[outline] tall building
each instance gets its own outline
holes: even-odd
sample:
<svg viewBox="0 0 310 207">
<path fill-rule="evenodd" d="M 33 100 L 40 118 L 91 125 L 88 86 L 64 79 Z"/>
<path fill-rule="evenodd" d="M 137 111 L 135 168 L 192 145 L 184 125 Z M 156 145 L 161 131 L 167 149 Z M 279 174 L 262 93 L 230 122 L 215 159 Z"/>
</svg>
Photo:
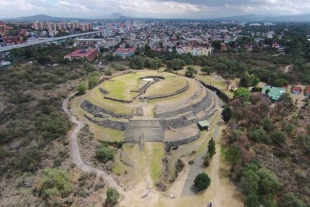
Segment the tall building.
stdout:
<svg viewBox="0 0 310 207">
<path fill-rule="evenodd" d="M 61 23 L 57 23 L 57 26 L 58 30 L 65 30 L 66 28 L 66 24 L 63 22 L 59 22 Z"/>
<path fill-rule="evenodd" d="M 83 31 L 88 31 L 92 29 L 92 24 L 90 23 L 81 23 L 79 28 Z"/>
<path fill-rule="evenodd" d="M 56 29 L 56 24 L 54 23 L 49 22 L 46 27 L 47 28 L 49 32 L 57 30 Z"/>
<path fill-rule="evenodd" d="M 75 27 L 74 23 L 72 22 L 68 22 L 70 23 L 66 23 L 67 28 L 72 29 L 76 28 Z"/>
<path fill-rule="evenodd" d="M 5 44 L 4 39 L 0 33 L 0 46 L 4 45 Z"/>
<path fill-rule="evenodd" d="M 34 29 L 37 30 L 43 30 L 44 28 L 44 24 L 42 22 L 38 21 L 37 21 L 33 23 Z"/>
</svg>

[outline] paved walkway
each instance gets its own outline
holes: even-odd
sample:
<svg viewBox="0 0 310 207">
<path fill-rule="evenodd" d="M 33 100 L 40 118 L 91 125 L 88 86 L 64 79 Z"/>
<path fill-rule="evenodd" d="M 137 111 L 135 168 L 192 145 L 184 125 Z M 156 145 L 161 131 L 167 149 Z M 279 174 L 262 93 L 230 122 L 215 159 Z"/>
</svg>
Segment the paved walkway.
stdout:
<svg viewBox="0 0 310 207">
<path fill-rule="evenodd" d="M 203 152 L 196 155 L 194 162 L 191 166 L 188 176 L 182 191 L 182 197 L 191 196 L 195 196 L 197 192 L 194 186 L 194 180 L 197 175 L 204 172 L 206 168 L 203 163 L 204 162 L 204 158 L 208 151 L 208 145 L 207 145 Z M 220 127 L 222 123 L 222 119 L 219 117 L 218 121 L 214 127 L 214 130 L 212 136 L 215 140 L 217 136 L 220 129 Z M 217 107 L 215 108 L 219 110 L 218 113 L 222 113 L 221 112 L 220 106 L 223 104 L 222 101 L 216 96 L 218 95 L 214 95 L 214 96 L 217 100 L 214 101 L 217 103 Z"/>
<path fill-rule="evenodd" d="M 77 136 L 80 131 L 85 125 L 84 123 L 80 121 L 74 116 L 70 113 L 67 107 L 67 103 L 70 98 L 74 96 L 77 92 L 75 92 L 63 101 L 62 106 L 63 109 L 70 119 L 70 120 L 73 124 L 77 125 L 73 131 L 70 135 L 72 146 L 72 160 L 76 165 L 78 168 L 84 172 L 94 172 L 99 176 L 103 177 L 103 178 L 109 186 L 115 188 L 120 194 L 124 194 L 123 190 L 112 177 L 105 172 L 91 166 L 86 165 L 81 158 L 79 148 L 77 141 Z"/>
</svg>

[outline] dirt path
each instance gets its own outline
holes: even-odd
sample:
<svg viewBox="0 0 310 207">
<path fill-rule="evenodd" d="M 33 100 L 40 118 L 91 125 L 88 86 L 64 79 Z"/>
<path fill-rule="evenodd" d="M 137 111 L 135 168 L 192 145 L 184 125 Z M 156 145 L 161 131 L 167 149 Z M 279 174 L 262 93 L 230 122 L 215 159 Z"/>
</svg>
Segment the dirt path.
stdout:
<svg viewBox="0 0 310 207">
<path fill-rule="evenodd" d="M 95 172 L 98 176 L 102 176 L 103 178 L 109 186 L 115 188 L 120 194 L 124 194 L 123 190 L 112 177 L 105 172 L 96 168 L 86 165 L 81 158 L 79 148 L 77 141 L 77 136 L 80 131 L 85 125 L 83 122 L 79 121 L 76 117 L 71 114 L 67 107 L 68 100 L 72 97 L 76 95 L 77 91 L 65 99 L 62 104 L 62 108 L 64 111 L 68 116 L 71 122 L 76 125 L 76 126 L 71 134 L 69 134 L 70 138 L 71 138 L 72 148 L 72 160 L 76 165 L 78 168 L 84 172 Z"/>
<path fill-rule="evenodd" d="M 217 139 L 215 139 L 216 147 L 216 153 L 212 159 L 209 166 L 206 171 L 209 176 L 211 180 L 211 184 L 205 193 L 208 202 L 212 202 L 212 206 L 227 207 L 244 207 L 243 200 L 242 201 L 243 196 L 241 192 L 237 188 L 233 182 L 229 180 L 229 173 L 230 165 L 224 161 L 221 157 L 221 144 L 222 130 L 226 127 L 222 126 L 219 131 Z"/>
<path fill-rule="evenodd" d="M 207 145 L 206 148 L 201 153 L 197 154 L 194 160 L 194 162 L 188 174 L 188 177 L 184 186 L 182 193 L 182 197 L 190 196 L 194 196 L 198 194 L 197 193 L 193 184 L 194 184 L 194 180 L 197 175 L 201 173 L 205 172 L 205 167 L 203 163 L 204 162 L 204 158 L 208 151 Z M 216 139 L 219 131 L 219 129 L 222 123 L 222 119 L 219 117 L 213 130 L 214 130 L 212 136 L 215 140 Z M 220 114 L 217 115 L 220 116 Z"/>
</svg>

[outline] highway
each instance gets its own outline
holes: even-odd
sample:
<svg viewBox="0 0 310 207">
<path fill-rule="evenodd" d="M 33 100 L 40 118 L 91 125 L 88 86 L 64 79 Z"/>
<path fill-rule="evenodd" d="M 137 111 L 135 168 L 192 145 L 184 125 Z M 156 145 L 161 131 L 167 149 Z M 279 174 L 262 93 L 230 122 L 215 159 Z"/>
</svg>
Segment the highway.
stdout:
<svg viewBox="0 0 310 207">
<path fill-rule="evenodd" d="M 0 52 L 5 52 L 15 48 L 21 48 L 29 46 L 41 44 L 55 41 L 59 41 L 60 40 L 73 38 L 88 35 L 95 34 L 101 31 L 95 31 L 93 32 L 89 32 L 77 34 L 70 35 L 58 37 L 51 38 L 47 38 L 42 40 L 35 40 L 30 42 L 19 44 L 6 46 L 0 47 Z"/>
</svg>

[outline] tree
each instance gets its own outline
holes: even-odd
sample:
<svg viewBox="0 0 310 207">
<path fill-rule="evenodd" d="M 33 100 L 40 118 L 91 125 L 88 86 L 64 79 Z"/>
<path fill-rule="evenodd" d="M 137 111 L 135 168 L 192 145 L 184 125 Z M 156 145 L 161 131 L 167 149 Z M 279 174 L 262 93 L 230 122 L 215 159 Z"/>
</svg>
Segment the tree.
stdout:
<svg viewBox="0 0 310 207">
<path fill-rule="evenodd" d="M 279 205 L 281 207 L 305 207 L 305 206 L 302 201 L 301 201 L 296 197 L 292 194 L 291 193 L 287 193 L 282 195 L 281 194 Z"/>
<path fill-rule="evenodd" d="M 130 44 L 126 43 L 125 46 L 125 48 L 130 48 Z"/>
<path fill-rule="evenodd" d="M 262 127 L 258 129 L 253 132 L 250 137 L 251 137 L 251 139 L 255 142 L 261 142 L 270 143 L 270 141 L 267 133 Z"/>
<path fill-rule="evenodd" d="M 185 67 L 185 62 L 183 60 L 179 59 L 174 59 L 168 62 L 167 63 L 167 67 L 168 69 L 177 70 L 183 69 L 184 65 Z"/>
<path fill-rule="evenodd" d="M 145 59 L 141 56 L 135 56 L 131 58 L 130 61 L 129 66 L 134 69 L 140 69 L 144 68 L 145 63 Z"/>
<path fill-rule="evenodd" d="M 282 94 L 279 100 L 281 102 L 283 102 L 284 106 L 288 108 L 290 108 L 294 107 L 293 99 L 292 98 L 290 94 L 289 93 L 285 93 L 283 94 Z"/>
<path fill-rule="evenodd" d="M 139 47 L 137 47 L 134 54 L 137 56 L 140 55 L 141 52 Z"/>
<path fill-rule="evenodd" d="M 216 153 L 215 145 L 215 141 L 213 140 L 213 136 L 210 141 L 208 143 L 208 153 L 210 156 L 211 159 Z"/>
<path fill-rule="evenodd" d="M 238 164 L 241 158 L 242 154 L 242 152 L 239 147 L 235 146 L 231 146 L 226 152 L 226 160 L 232 163 L 233 165 Z"/>
<path fill-rule="evenodd" d="M 262 118 L 261 124 L 266 131 L 270 132 L 273 128 L 273 124 L 270 118 L 266 117 L 263 119 Z"/>
<path fill-rule="evenodd" d="M 244 101 L 248 101 L 249 100 L 251 95 L 248 89 L 246 88 L 241 87 L 237 89 L 234 94 L 234 98 L 240 97 L 244 99 Z"/>
<path fill-rule="evenodd" d="M 42 131 L 43 135 L 44 138 L 48 138 L 53 139 L 58 138 L 66 134 L 69 130 L 71 126 L 71 122 L 68 121 L 67 117 L 63 114 L 59 112 L 54 112 L 50 115 L 46 115 L 41 119 L 39 120 L 37 124 L 38 128 Z"/>
<path fill-rule="evenodd" d="M 284 144 L 286 141 L 286 136 L 284 132 L 277 130 L 273 132 L 270 135 L 270 137 L 273 143 L 279 145 Z"/>
<path fill-rule="evenodd" d="M 109 148 L 110 147 L 106 144 L 102 144 L 100 148 L 95 152 L 96 156 L 96 157 L 100 162 L 105 163 L 110 160 L 113 160 L 114 158 L 115 151 L 113 149 Z"/>
<path fill-rule="evenodd" d="M 281 186 L 281 184 L 275 174 L 268 170 L 264 168 L 261 168 L 257 173 L 260 178 L 259 184 L 259 188 L 258 190 L 261 195 L 269 195 L 273 196 L 276 195 L 279 190 Z"/>
<path fill-rule="evenodd" d="M 43 171 L 43 176 L 40 183 L 40 188 L 41 194 L 45 200 L 46 199 L 51 198 L 57 196 L 67 197 L 72 191 L 71 178 L 69 174 L 66 170 L 48 169 L 47 169 Z"/>
<path fill-rule="evenodd" d="M 208 76 L 209 74 L 214 72 L 214 69 L 212 67 L 206 66 L 202 68 L 201 71 L 207 73 Z"/>
<path fill-rule="evenodd" d="M 193 66 L 188 66 L 185 73 L 185 76 L 189 77 L 193 77 L 195 73 L 196 74 L 197 74 L 197 70 L 192 67 Z"/>
<path fill-rule="evenodd" d="M 88 87 L 84 84 L 79 84 L 77 87 L 78 94 L 84 94 L 86 92 L 87 88 Z"/>
<path fill-rule="evenodd" d="M 245 207 L 258 207 L 260 206 L 259 197 L 256 193 L 250 193 L 252 194 L 248 195 L 245 201 Z"/>
<path fill-rule="evenodd" d="M 92 89 L 99 84 L 99 74 L 95 72 L 94 72 L 91 74 L 90 75 L 88 79 L 88 88 L 91 89 Z"/>
<path fill-rule="evenodd" d="M 213 41 L 212 44 L 213 48 L 218 51 L 222 50 L 221 49 L 221 41 L 217 40 L 218 41 Z"/>
<path fill-rule="evenodd" d="M 239 85 L 243 87 L 249 88 L 247 87 L 251 86 L 255 86 L 259 83 L 260 79 L 258 78 L 253 74 L 249 74 L 247 70 L 242 77 L 241 77 Z"/>
<path fill-rule="evenodd" d="M 37 169 L 40 162 L 42 153 L 37 149 L 33 147 L 22 152 L 14 161 L 15 165 L 22 171 L 35 172 Z"/>
<path fill-rule="evenodd" d="M 204 190 L 208 188 L 211 182 L 211 181 L 209 177 L 206 173 L 202 173 L 197 175 L 194 181 L 194 185 L 198 191 L 200 191 Z"/>
<path fill-rule="evenodd" d="M 106 194 L 107 198 L 106 199 L 106 205 L 108 206 L 112 206 L 116 205 L 120 196 L 117 190 L 113 188 L 109 188 Z"/>
<path fill-rule="evenodd" d="M 51 62 L 51 59 L 49 57 L 41 56 L 38 58 L 38 63 L 42 65 L 45 65 Z"/>
<path fill-rule="evenodd" d="M 221 114 L 223 119 L 226 123 L 229 121 L 232 116 L 232 111 L 230 107 L 226 106 L 222 112 Z"/>
</svg>

